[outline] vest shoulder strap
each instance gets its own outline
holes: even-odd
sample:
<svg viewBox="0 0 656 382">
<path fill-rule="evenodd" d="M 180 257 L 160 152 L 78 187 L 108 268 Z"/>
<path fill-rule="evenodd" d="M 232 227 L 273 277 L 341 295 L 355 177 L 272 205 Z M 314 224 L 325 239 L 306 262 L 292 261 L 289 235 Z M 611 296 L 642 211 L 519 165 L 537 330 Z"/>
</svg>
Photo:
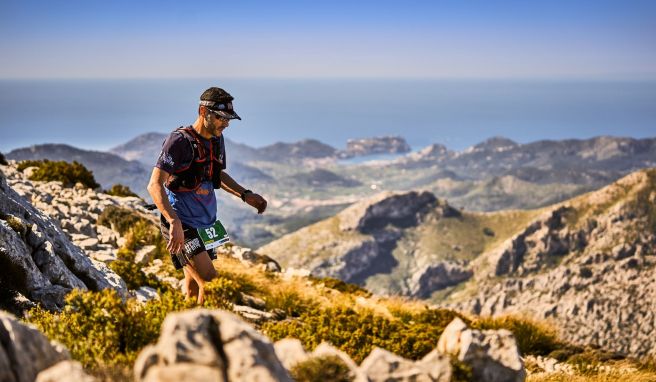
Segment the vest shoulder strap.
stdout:
<svg viewBox="0 0 656 382">
<path fill-rule="evenodd" d="M 204 145 L 198 136 L 198 134 L 190 127 L 181 127 L 175 130 L 180 132 L 185 139 L 189 142 L 193 151 L 192 154 L 193 156 L 192 161 L 204 161 L 206 157 L 206 151 Z"/>
</svg>

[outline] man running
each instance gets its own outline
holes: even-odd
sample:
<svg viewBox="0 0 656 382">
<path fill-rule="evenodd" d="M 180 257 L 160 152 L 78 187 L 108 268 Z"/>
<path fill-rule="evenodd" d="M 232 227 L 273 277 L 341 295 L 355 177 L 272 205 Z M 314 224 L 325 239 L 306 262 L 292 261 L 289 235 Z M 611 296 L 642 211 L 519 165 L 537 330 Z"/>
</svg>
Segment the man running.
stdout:
<svg viewBox="0 0 656 382">
<path fill-rule="evenodd" d="M 261 213 L 265 211 L 267 204 L 265 199 L 238 184 L 226 171 L 226 157 L 224 141 L 222 133 L 228 126 L 231 119 L 241 119 L 234 110 L 232 103 L 233 97 L 221 88 L 213 87 L 208 89 L 201 95 L 197 118 L 193 125 L 176 129 L 164 141 L 161 153 L 151 175 L 148 190 L 155 204 L 161 213 L 161 229 L 175 268 L 183 270 L 185 276 L 184 285 L 188 298 L 195 298 L 200 305 L 204 300 L 204 284 L 217 276 L 211 260 L 216 259 L 213 248 L 225 242 L 224 231 L 216 216 L 217 204 L 214 189 L 220 188 L 238 197 Z"/>
</svg>

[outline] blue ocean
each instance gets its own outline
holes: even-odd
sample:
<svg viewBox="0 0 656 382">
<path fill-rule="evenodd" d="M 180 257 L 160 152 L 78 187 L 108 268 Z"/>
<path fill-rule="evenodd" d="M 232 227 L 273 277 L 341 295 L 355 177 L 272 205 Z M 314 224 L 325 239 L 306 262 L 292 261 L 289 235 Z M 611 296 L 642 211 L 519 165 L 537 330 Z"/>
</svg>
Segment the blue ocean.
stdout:
<svg viewBox="0 0 656 382">
<path fill-rule="evenodd" d="M 225 135 L 232 140 L 257 147 L 281 141 L 290 142 L 308 138 L 317 139 L 339 148 L 345 147 L 347 139 L 388 135 L 402 135 L 415 149 L 434 143 L 440 143 L 458 151 L 493 136 L 503 136 L 522 143 L 545 139 L 587 138 L 600 135 L 627 136 L 639 138 L 656 136 L 656 82 L 625 81 L 485 80 L 295 79 L 251 79 L 20 80 L 0 80 L 0 151 L 5 152 L 15 148 L 44 143 L 64 143 L 87 149 L 106 150 L 145 132 L 167 132 L 179 126 L 192 123 L 196 117 L 198 97 L 206 87 L 221 86 L 235 97 L 234 106 L 244 120 L 232 122 Z"/>
</svg>

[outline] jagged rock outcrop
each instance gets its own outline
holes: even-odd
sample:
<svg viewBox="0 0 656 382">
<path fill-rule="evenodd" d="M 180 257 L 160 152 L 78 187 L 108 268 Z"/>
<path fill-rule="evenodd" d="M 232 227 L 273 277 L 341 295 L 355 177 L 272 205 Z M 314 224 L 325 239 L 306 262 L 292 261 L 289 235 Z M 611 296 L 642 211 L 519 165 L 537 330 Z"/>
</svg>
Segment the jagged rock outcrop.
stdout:
<svg viewBox="0 0 656 382">
<path fill-rule="evenodd" d="M 474 380 L 489 382 L 521 382 L 525 380 L 526 374 L 514 337 L 508 330 L 484 330 L 484 331 L 469 329 L 462 320 L 456 318 L 446 327 L 439 340 L 437 347 L 437 351 L 443 354 L 451 354 L 455 356 L 461 361 L 471 366 Z"/>
<path fill-rule="evenodd" d="M 393 291 L 384 287 L 374 289 L 374 293 L 400 293 L 411 296 L 426 296 L 435 291 L 461 282 L 470 277 L 471 273 L 465 261 L 434 262 L 433 258 L 441 254 L 425 253 L 412 245 L 406 245 L 428 220 L 434 222 L 444 219 L 462 219 L 461 211 L 438 199 L 432 193 L 411 191 L 403 193 L 385 192 L 354 204 L 332 218 L 300 230 L 257 250 L 278 259 L 288 267 L 309 269 L 314 276 L 339 278 L 344 281 L 364 285 L 371 278 L 398 272 L 399 286 Z M 404 242 L 404 247 L 399 251 L 399 242 Z M 299 255 L 298 250 L 304 251 Z"/>
<path fill-rule="evenodd" d="M 411 295 L 421 298 L 428 298 L 432 292 L 443 289 L 447 287 L 459 284 L 467 280 L 473 276 L 473 271 L 466 267 L 466 263 L 462 261 L 443 261 L 435 264 L 431 264 L 423 266 L 412 275 L 408 283 Z"/>
<path fill-rule="evenodd" d="M 62 230 L 58 221 L 28 201 L 33 200 L 37 206 L 46 206 L 51 211 L 53 206 L 61 206 L 57 213 L 71 213 L 72 206 L 55 203 L 59 198 L 57 192 L 47 193 L 37 192 L 31 182 L 19 176 L 13 167 L 2 167 L 13 176 L 8 178 L 0 172 L 0 256 L 1 266 L 0 281 L 4 287 L 14 290 L 33 301 L 38 302 L 48 309 L 56 310 L 63 307 L 65 294 L 74 288 L 97 290 L 114 287 L 123 297 L 127 292 L 125 284 L 118 276 L 102 263 L 89 258 L 80 247 L 73 244 Z M 47 187 L 59 188 L 60 193 L 70 192 L 51 182 Z M 91 207 L 87 205 L 86 211 Z"/>
<path fill-rule="evenodd" d="M 374 348 L 370 354 L 364 359 L 359 368 L 359 375 L 355 382 L 408 382 L 412 381 L 441 382 L 447 382 L 451 380 L 452 372 L 449 357 L 443 354 L 433 351 L 420 360 L 415 362 L 399 356 L 380 348 Z"/>
<path fill-rule="evenodd" d="M 273 345 L 266 338 L 235 316 L 224 311 L 210 311 L 202 309 L 197 309 L 168 315 L 163 324 L 160 337 L 156 345 L 150 345 L 141 352 L 135 364 L 135 381 L 198 381 L 202 380 L 223 381 L 291 381 L 289 375 L 276 356 Z"/>
<path fill-rule="evenodd" d="M 391 154 L 406 153 L 412 150 L 411 148 L 404 138 L 397 136 L 387 136 L 383 137 L 379 137 L 356 139 L 348 139 L 345 151 L 344 150 L 337 153 L 340 158 L 348 158 L 358 156 L 363 156 L 377 154 Z"/>
<path fill-rule="evenodd" d="M 476 270 L 471 287 L 476 289 L 475 297 L 454 303 L 453 307 L 484 315 L 499 315 L 509 313 L 520 313 L 532 315 L 540 319 L 549 318 L 557 325 L 563 338 L 577 344 L 593 344 L 609 350 L 638 357 L 656 354 L 653 333 L 656 329 L 656 279 L 653 274 L 656 267 L 656 221 L 654 209 L 656 198 L 656 170 L 652 169 L 634 173 L 607 187 L 551 208 L 498 248 L 480 256 L 471 266 Z"/>
<path fill-rule="evenodd" d="M 33 382 L 40 372 L 61 361 L 70 359 L 68 352 L 59 345 L 51 343 L 45 336 L 32 326 L 23 324 L 10 314 L 0 311 L 0 381 L 13 382 Z"/>
</svg>

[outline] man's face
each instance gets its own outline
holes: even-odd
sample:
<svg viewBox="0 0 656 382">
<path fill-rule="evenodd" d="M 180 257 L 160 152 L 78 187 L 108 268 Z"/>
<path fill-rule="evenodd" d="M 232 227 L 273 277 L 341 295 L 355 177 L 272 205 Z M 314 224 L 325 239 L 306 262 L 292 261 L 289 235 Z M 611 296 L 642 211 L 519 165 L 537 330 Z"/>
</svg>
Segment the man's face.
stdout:
<svg viewBox="0 0 656 382">
<path fill-rule="evenodd" d="M 216 137 L 220 136 L 222 133 L 229 125 L 230 120 L 221 116 L 214 112 L 209 109 L 206 109 L 207 111 L 205 122 L 206 127 L 211 134 Z"/>
</svg>

